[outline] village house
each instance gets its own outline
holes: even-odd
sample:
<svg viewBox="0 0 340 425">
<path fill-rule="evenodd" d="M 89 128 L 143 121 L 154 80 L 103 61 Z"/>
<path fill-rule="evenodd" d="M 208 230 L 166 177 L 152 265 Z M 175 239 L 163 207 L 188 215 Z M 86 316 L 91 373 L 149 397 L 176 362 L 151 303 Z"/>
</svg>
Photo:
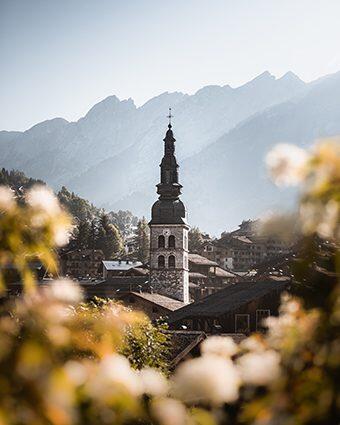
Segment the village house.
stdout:
<svg viewBox="0 0 340 425">
<path fill-rule="evenodd" d="M 288 288 L 290 280 L 285 277 L 278 277 L 274 276 L 261 281 L 253 281 L 241 282 L 234 284 L 230 284 L 224 289 L 193 303 L 189 304 L 174 312 L 169 317 L 169 324 L 172 329 L 182 329 L 184 326 L 191 330 L 203 331 L 209 333 L 236 333 L 249 334 L 255 331 L 261 331 L 263 328 L 263 319 L 272 315 L 277 315 L 282 292 Z"/>
<path fill-rule="evenodd" d="M 233 272 L 231 272 L 220 267 L 217 262 L 210 260 L 207 258 L 197 254 L 193 254 L 189 253 L 189 287 L 191 300 L 195 301 L 213 293 L 225 287 L 229 283 L 240 281 L 240 276 Z"/>
<path fill-rule="evenodd" d="M 102 261 L 103 267 L 103 279 L 109 279 L 113 277 L 120 276 L 124 276 L 132 269 L 134 269 L 142 266 L 142 263 L 139 261 L 127 260 L 123 260 L 120 259 L 116 260 L 104 260 Z"/>
<path fill-rule="evenodd" d="M 78 249 L 66 252 L 60 253 L 61 273 L 64 277 L 65 276 L 77 278 L 95 278 L 100 277 L 101 273 L 102 263 L 103 258 L 104 260 L 104 255 L 102 251 L 97 249 Z"/>
<path fill-rule="evenodd" d="M 258 264 L 269 259 L 277 257 L 283 254 L 288 254 L 291 248 L 279 238 L 262 236 L 258 234 L 258 221 L 243 221 L 238 229 L 229 233 L 226 232 L 222 233 L 221 238 L 216 240 L 206 240 L 203 244 L 200 254 L 205 257 L 217 263 L 220 267 L 235 271 L 246 271 L 254 267 Z"/>
<path fill-rule="evenodd" d="M 165 317 L 174 311 L 186 305 L 182 302 L 162 295 L 156 293 L 144 292 L 130 292 L 119 298 L 127 305 L 136 310 L 143 311 L 151 320 L 155 320 L 161 317 Z"/>
</svg>

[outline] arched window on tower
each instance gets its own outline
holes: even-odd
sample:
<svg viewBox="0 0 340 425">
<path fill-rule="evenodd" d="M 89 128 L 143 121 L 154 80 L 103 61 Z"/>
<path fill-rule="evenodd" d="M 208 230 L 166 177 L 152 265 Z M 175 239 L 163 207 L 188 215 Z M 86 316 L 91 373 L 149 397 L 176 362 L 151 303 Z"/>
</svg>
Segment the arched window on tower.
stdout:
<svg viewBox="0 0 340 425">
<path fill-rule="evenodd" d="M 175 237 L 174 235 L 170 235 L 168 240 L 168 244 L 169 248 L 175 248 Z"/>
<path fill-rule="evenodd" d="M 168 267 L 171 268 L 175 268 L 176 264 L 175 263 L 175 257 L 174 255 L 170 255 L 168 259 Z"/>
<path fill-rule="evenodd" d="M 165 246 L 165 237 L 162 235 L 161 234 L 158 238 L 158 248 L 164 248 Z"/>
<path fill-rule="evenodd" d="M 165 268 L 165 257 L 163 255 L 159 255 L 161 256 L 158 256 L 158 268 Z"/>
</svg>

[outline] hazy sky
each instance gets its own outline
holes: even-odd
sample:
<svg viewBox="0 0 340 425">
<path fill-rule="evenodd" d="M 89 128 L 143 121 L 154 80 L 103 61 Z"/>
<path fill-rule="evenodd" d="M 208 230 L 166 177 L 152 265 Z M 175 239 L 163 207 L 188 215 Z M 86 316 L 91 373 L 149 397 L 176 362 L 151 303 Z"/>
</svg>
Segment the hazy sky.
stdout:
<svg viewBox="0 0 340 425">
<path fill-rule="evenodd" d="M 85 114 L 92 105 L 113 93 L 122 99 L 132 97 L 138 105 L 164 91 L 180 91 L 192 93 L 204 85 L 213 84 L 238 86 L 266 70 L 279 77 L 290 69 L 307 82 L 322 75 L 340 70 L 340 0 L 101 0 L 0 0 L 0 129 L 23 130 L 40 121 L 58 116 L 74 121 Z"/>
</svg>

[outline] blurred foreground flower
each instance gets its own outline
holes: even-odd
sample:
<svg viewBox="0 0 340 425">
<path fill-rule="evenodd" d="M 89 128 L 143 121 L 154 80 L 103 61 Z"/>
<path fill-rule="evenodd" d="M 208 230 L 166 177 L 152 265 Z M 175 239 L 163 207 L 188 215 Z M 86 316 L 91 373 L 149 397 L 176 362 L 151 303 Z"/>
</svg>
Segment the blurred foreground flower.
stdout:
<svg viewBox="0 0 340 425">
<path fill-rule="evenodd" d="M 17 201 L 8 187 L 0 186 L 0 289 L 4 289 L 5 283 L 5 269 L 14 266 L 19 273 L 26 289 L 33 290 L 35 277 L 30 266 L 32 262 L 37 260 L 41 261 L 50 274 L 57 273 L 57 259 L 54 247 L 67 243 L 72 226 L 70 217 L 61 208 L 57 199 L 51 190 L 41 186 L 34 187 L 27 192 L 25 197 L 26 203 Z"/>
<path fill-rule="evenodd" d="M 278 185 L 293 185 L 301 183 L 303 192 L 299 209 L 297 213 L 273 216 L 263 220 L 262 233 L 281 236 L 283 240 L 292 240 L 293 235 L 299 236 L 303 234 L 308 236 L 315 234 L 325 239 L 340 240 L 340 139 L 331 139 L 329 140 L 321 141 L 312 149 L 308 152 L 292 145 L 285 144 L 276 146 L 267 156 L 266 161 L 268 168 L 274 182 Z"/>
<path fill-rule="evenodd" d="M 183 404 L 179 401 L 174 399 L 168 398 L 162 398 L 160 399 L 156 399 L 152 402 L 151 407 L 151 411 L 152 415 L 160 425 L 186 425 L 188 422 L 187 413 L 185 408 Z"/>
<path fill-rule="evenodd" d="M 202 355 L 211 354 L 227 358 L 228 359 L 233 356 L 238 352 L 238 347 L 235 343 L 231 337 L 217 336 L 210 336 L 202 342 L 200 347 Z"/>
<path fill-rule="evenodd" d="M 266 350 L 268 351 L 256 352 L 252 352 L 244 355 L 238 360 L 238 365 L 241 377 L 244 384 L 254 385 L 258 386 L 267 385 L 277 380 L 280 375 L 280 354 L 272 350 Z"/>
<path fill-rule="evenodd" d="M 240 381 L 238 371 L 231 361 L 215 355 L 207 354 L 199 358 L 193 359 L 179 365 L 173 378 L 173 395 L 188 403 L 198 403 L 215 405 L 219 405 L 225 403 L 231 403 L 237 400 Z"/>
<path fill-rule="evenodd" d="M 165 396 L 168 390 L 168 383 L 166 379 L 163 374 L 156 370 L 149 367 L 139 370 L 139 377 L 141 381 L 143 388 L 143 393 L 153 396 Z"/>
<path fill-rule="evenodd" d="M 9 188 L 5 186 L 0 186 L 0 212 L 8 212 L 14 209 L 15 207 L 15 198 L 13 193 L 10 188 Z"/>
<path fill-rule="evenodd" d="M 309 156 L 306 151 L 296 146 L 288 144 L 279 144 L 269 152 L 266 158 L 266 162 L 270 175 L 275 183 L 280 186 L 293 186 L 298 184 L 305 178 L 307 169 L 306 166 Z"/>
<path fill-rule="evenodd" d="M 58 301 L 60 301 L 66 304 L 78 304 L 83 299 L 83 295 L 82 290 L 78 284 L 70 280 L 62 279 L 54 281 L 46 288 L 48 292 L 48 296 Z"/>
</svg>

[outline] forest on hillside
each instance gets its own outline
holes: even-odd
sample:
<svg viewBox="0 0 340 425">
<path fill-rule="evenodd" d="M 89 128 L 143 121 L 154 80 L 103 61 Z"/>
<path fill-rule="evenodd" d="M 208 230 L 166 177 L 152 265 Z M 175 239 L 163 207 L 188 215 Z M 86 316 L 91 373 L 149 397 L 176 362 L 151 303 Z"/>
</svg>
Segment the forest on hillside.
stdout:
<svg viewBox="0 0 340 425">
<path fill-rule="evenodd" d="M 146 262 L 147 258 L 145 247 L 148 242 L 148 226 L 145 218 L 140 219 L 133 215 L 131 211 L 126 211 L 120 210 L 116 212 L 112 211 L 107 212 L 102 208 L 98 208 L 87 200 L 70 191 L 64 185 L 56 194 L 60 203 L 73 218 L 73 228 L 69 243 L 64 249 L 66 250 L 75 249 L 101 249 L 106 258 L 111 258 L 125 256 L 124 243 L 127 238 L 133 238 L 136 244 L 136 258 L 141 261 Z M 0 171 L 0 185 L 9 186 L 19 200 L 24 201 L 26 191 L 34 186 L 47 186 L 44 181 L 36 179 L 26 176 L 23 172 L 16 170 L 7 170 L 3 167 Z"/>
</svg>

